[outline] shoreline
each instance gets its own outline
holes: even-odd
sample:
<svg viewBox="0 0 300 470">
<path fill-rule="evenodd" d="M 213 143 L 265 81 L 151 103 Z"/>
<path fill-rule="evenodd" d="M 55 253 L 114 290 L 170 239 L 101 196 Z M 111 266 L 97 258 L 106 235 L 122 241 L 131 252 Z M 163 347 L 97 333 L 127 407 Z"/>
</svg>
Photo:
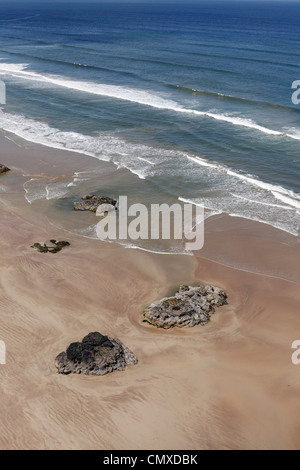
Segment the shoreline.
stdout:
<svg viewBox="0 0 300 470">
<path fill-rule="evenodd" d="M 224 216 L 216 216 L 206 221 L 204 249 L 192 256 L 171 254 L 167 256 L 132 249 L 83 237 L 52 226 L 47 219 L 26 202 L 21 182 L 25 172 L 44 172 L 54 176 L 67 175 L 85 166 L 86 156 L 29 144 L 25 150 L 10 141 L 0 148 L 1 162 L 17 169 L 4 176 L 10 187 L 10 193 L 0 193 L 1 236 L 0 241 L 0 339 L 5 341 L 7 349 L 7 365 L 1 365 L 0 449 L 241 449 L 297 449 L 300 444 L 300 434 L 297 417 L 300 400 L 300 380 L 297 367 L 291 363 L 291 344 L 300 334 L 299 302 L 300 298 L 300 247 L 296 237 L 252 221 Z M 142 311 L 145 306 L 167 295 L 180 284 L 196 283 L 201 281 L 223 288 L 228 294 L 228 305 L 218 308 L 207 326 L 184 329 L 161 330 L 142 323 Z M 139 360 L 139 365 L 102 377 L 76 375 L 62 376 L 56 373 L 54 358 L 73 341 L 79 341 L 92 330 L 118 338 L 136 354 Z M 39 253 L 29 247 L 34 241 L 46 241 L 51 238 L 70 240 L 71 246 L 56 255 Z M 102 168 L 106 179 L 112 164 L 92 159 L 89 165 Z"/>
<path fill-rule="evenodd" d="M 26 141 L 17 136 L 17 143 L 4 132 L 0 132 L 1 154 L 7 155 L 15 172 L 10 172 L 9 177 L 18 179 L 12 184 L 12 191 L 18 193 L 18 200 L 24 208 L 28 208 L 28 202 L 24 201 L 25 190 L 23 190 L 23 185 L 29 177 L 39 176 L 65 178 L 84 170 L 97 171 L 97 178 L 99 178 L 99 187 L 108 178 L 117 172 L 114 162 L 106 162 L 84 154 L 56 149 Z M 256 269 L 260 264 L 260 257 L 256 256 L 256 264 L 249 267 L 242 267 L 241 262 L 242 254 L 240 249 L 238 258 L 234 253 L 237 248 L 233 249 L 226 239 L 226 251 L 231 253 L 227 259 L 220 247 L 222 240 L 220 232 L 235 238 L 235 242 L 242 244 L 242 238 L 248 241 L 255 237 L 264 248 L 251 245 L 251 250 L 256 251 L 259 247 L 260 251 L 266 250 L 269 243 L 284 245 L 294 247 L 299 247 L 299 238 L 281 229 L 249 219 L 222 213 L 208 217 L 205 221 L 205 236 L 204 247 L 199 251 L 190 255 L 216 261 L 229 267 L 252 272 L 260 272 Z M 164 255 L 188 256 L 186 253 L 161 253 L 142 247 L 135 246 L 131 248 L 123 246 L 124 248 Z M 285 273 L 291 271 L 290 267 L 293 266 L 293 270 L 296 274 L 295 281 L 300 280 L 300 270 L 288 254 L 289 261 L 285 265 Z M 127 169 L 123 168 L 118 170 L 121 179 L 128 176 L 135 182 L 138 178 Z M 11 193 L 6 197 L 5 193 L 0 193 L 0 198 L 8 203 L 11 199 Z M 260 266 L 263 274 L 274 275 L 266 270 L 268 267 L 264 259 L 264 266 Z M 41 204 L 37 200 L 35 208 L 39 210 Z M 75 233 L 65 227 L 66 234 Z M 275 272 L 277 267 L 270 264 Z M 90 220 L 95 221 L 93 213 Z M 51 205 L 51 199 L 45 202 Z M 45 210 L 45 206 L 41 206 L 41 211 Z M 85 236 L 92 241 L 92 237 Z M 231 263 L 235 257 L 235 264 Z M 272 260 L 269 256 L 268 263 Z M 84 233 L 79 235 L 85 237 Z"/>
<path fill-rule="evenodd" d="M 21 149 L 22 154 L 26 150 L 29 157 L 26 162 L 22 161 L 23 165 L 33 161 L 28 151 L 38 154 L 41 150 L 45 156 L 54 162 L 51 166 L 50 172 L 45 159 L 40 159 L 34 160 L 35 166 L 30 165 L 25 168 L 35 174 L 37 169 L 42 171 L 42 175 L 50 177 L 57 177 L 62 180 L 67 177 L 71 178 L 70 167 L 74 169 L 73 178 L 76 173 L 80 173 L 88 168 L 93 171 L 100 168 L 112 176 L 116 171 L 120 171 L 128 176 L 136 183 L 141 179 L 136 173 L 125 167 L 120 167 L 117 163 L 110 160 L 102 160 L 93 155 L 87 153 L 85 154 L 74 150 L 51 147 L 46 145 L 29 141 L 18 135 L 11 132 L 0 130 L 0 139 L 1 145 L 17 165 L 20 170 L 20 155 L 16 158 L 16 146 Z M 248 217 L 234 214 L 224 213 L 207 216 L 213 219 L 219 215 L 250 222 L 261 226 L 265 225 L 285 234 L 299 239 L 300 227 L 298 235 L 283 228 L 278 227 L 266 222 L 252 219 Z M 178 201 L 184 202 L 188 202 L 196 206 L 197 204 L 186 199 L 178 197 Z M 63 153 L 64 159 L 59 158 Z M 207 210 L 215 211 L 211 209 L 204 209 Z M 272 183 L 263 183 L 267 185 Z M 63 165 L 66 160 L 67 164 Z M 73 186 L 72 182 L 69 186 Z M 142 178 L 143 182 L 146 179 Z M 284 188 L 286 191 L 290 191 Z"/>
</svg>

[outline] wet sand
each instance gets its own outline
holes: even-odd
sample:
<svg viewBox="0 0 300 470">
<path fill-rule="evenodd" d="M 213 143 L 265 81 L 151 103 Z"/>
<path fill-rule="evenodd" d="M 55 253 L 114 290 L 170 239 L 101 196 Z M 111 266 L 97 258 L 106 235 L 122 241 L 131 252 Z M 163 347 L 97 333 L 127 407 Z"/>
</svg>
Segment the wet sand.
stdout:
<svg viewBox="0 0 300 470">
<path fill-rule="evenodd" d="M 22 186 L 23 174 L 43 173 L 57 176 L 84 168 L 86 157 L 29 145 L 27 150 L 1 139 L 0 161 L 12 167 L 14 171 L 0 178 L 0 186 L 6 177 L 12 188 L 9 193 L 0 193 L 0 339 L 6 342 L 7 364 L 0 366 L 0 449 L 296 449 L 300 447 L 300 427 L 298 423 L 298 412 L 300 405 L 300 367 L 291 363 L 291 343 L 300 337 L 300 246 L 296 238 L 267 226 L 229 216 L 212 218 L 206 223 L 204 248 L 193 257 L 178 255 L 161 255 L 128 249 L 75 235 L 53 226 L 25 200 Z M 214 284 L 225 289 L 228 295 L 229 304 L 218 309 L 209 324 L 204 327 L 163 331 L 142 323 L 143 307 L 168 294 L 181 283 L 196 283 L 201 281 Z M 54 358 L 73 341 L 78 341 L 92 330 L 120 338 L 138 357 L 139 365 L 102 377 L 75 375 L 62 376 L 56 373 Z M 51 238 L 68 239 L 72 245 L 55 255 L 38 253 L 29 246 L 36 241 L 46 241 Z M 101 165 L 110 172 L 110 165 L 93 160 L 91 165 Z"/>
</svg>

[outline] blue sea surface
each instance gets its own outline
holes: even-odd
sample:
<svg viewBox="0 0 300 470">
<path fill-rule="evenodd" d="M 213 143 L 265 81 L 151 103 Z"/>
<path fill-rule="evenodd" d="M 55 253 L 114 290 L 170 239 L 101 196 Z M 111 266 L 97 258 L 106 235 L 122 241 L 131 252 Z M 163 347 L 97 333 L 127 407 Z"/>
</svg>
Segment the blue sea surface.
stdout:
<svg viewBox="0 0 300 470">
<path fill-rule="evenodd" d="M 116 168 L 126 168 L 136 176 L 136 199 L 143 203 L 144 188 L 155 196 L 168 194 L 171 200 L 189 201 L 206 207 L 212 214 L 222 212 L 266 223 L 296 235 L 300 227 L 300 105 L 292 103 L 292 83 L 300 78 L 300 2 L 217 2 L 211 1 L 198 4 L 135 4 L 22 3 L 0 4 L 0 79 L 6 83 L 7 103 L 0 108 L 0 128 L 32 142 L 41 143 L 50 147 L 72 150 L 116 164 Z M 52 187 L 52 198 L 66 197 L 76 190 L 80 194 L 83 179 L 77 174 L 73 181 L 57 191 Z M 36 185 L 27 188 L 27 200 L 32 204 L 48 192 L 35 191 Z"/>
</svg>

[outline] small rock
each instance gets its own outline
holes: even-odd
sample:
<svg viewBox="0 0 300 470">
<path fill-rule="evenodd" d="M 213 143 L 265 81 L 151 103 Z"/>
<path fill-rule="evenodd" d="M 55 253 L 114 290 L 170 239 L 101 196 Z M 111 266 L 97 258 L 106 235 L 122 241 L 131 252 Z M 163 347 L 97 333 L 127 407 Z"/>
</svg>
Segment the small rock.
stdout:
<svg viewBox="0 0 300 470">
<path fill-rule="evenodd" d="M 5 173 L 9 171 L 11 170 L 6 166 L 2 164 L 0 164 L 0 174 Z"/>
<path fill-rule="evenodd" d="M 120 340 L 102 335 L 98 332 L 92 332 L 83 338 L 82 342 L 75 342 L 70 344 L 66 351 L 61 353 L 56 357 L 55 361 L 58 372 L 62 374 L 77 373 L 83 373 L 87 375 L 97 375 L 101 376 L 113 371 L 118 370 L 123 371 L 127 365 L 136 365 L 138 361 L 134 353 L 127 348 Z"/>
<path fill-rule="evenodd" d="M 53 239 L 49 241 L 55 246 L 48 246 L 44 243 L 45 244 L 37 243 L 39 242 L 33 244 L 31 247 L 34 248 L 38 249 L 39 252 L 46 253 L 50 252 L 51 253 L 56 253 L 62 250 L 62 248 L 67 247 L 65 246 L 70 246 L 70 243 L 66 241 L 58 241 Z"/>
<path fill-rule="evenodd" d="M 96 213 L 97 210 L 100 205 L 106 205 L 104 212 L 108 212 L 108 207 L 112 206 L 113 207 L 117 210 L 117 200 L 115 200 L 109 197 L 104 196 L 90 195 L 86 195 L 81 198 L 83 202 L 74 202 L 74 210 L 80 211 L 84 211 L 88 210 Z"/>
<path fill-rule="evenodd" d="M 203 325 L 207 323 L 214 312 L 214 307 L 227 304 L 227 295 L 222 289 L 211 286 L 199 287 L 185 286 L 181 286 L 173 297 L 165 298 L 156 303 L 152 303 L 144 312 L 144 320 L 154 326 L 166 329 L 174 327 L 192 327 L 199 324 Z"/>
</svg>

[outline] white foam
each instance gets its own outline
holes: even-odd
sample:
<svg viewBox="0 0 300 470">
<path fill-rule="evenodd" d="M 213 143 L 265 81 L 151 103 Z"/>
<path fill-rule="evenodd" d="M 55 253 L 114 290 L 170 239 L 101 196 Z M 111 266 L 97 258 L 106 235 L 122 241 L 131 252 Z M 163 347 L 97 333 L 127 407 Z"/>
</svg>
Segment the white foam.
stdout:
<svg viewBox="0 0 300 470">
<path fill-rule="evenodd" d="M 149 249 L 147 249 L 143 247 L 131 244 L 130 243 L 126 244 L 118 242 L 121 245 L 126 248 L 137 249 L 147 252 L 155 254 L 164 255 L 184 255 L 193 256 L 193 253 L 189 251 L 181 250 L 183 251 L 169 251 L 171 252 L 163 251 L 157 251 Z"/>
<path fill-rule="evenodd" d="M 138 176 L 139 179 L 145 180 L 146 178 L 142 172 L 135 169 L 130 168 L 124 165 L 125 169 L 126 168 L 132 173 Z"/>
<path fill-rule="evenodd" d="M 45 75 L 27 70 L 28 64 L 16 64 L 0 63 L 0 75 L 7 74 L 16 77 L 66 88 L 72 90 L 128 101 L 160 109 L 171 110 L 180 113 L 187 113 L 209 118 L 252 129 L 262 132 L 266 134 L 279 136 L 282 135 L 293 138 L 299 138 L 292 134 L 284 134 L 280 131 L 270 129 L 260 125 L 249 119 L 242 117 L 230 116 L 226 114 L 221 114 L 184 108 L 174 101 L 144 90 L 106 84 L 100 84 L 93 82 L 77 81 L 69 79 L 65 77 L 57 76 Z"/>
<path fill-rule="evenodd" d="M 211 217 L 215 215 L 218 215 L 222 213 L 222 210 L 206 207 L 204 203 L 196 202 L 195 200 L 191 199 L 187 199 L 182 197 L 178 197 L 178 200 L 182 202 L 194 205 L 201 208 L 205 209 L 204 216 L 204 220 L 209 219 L 207 218 Z"/>
<path fill-rule="evenodd" d="M 45 189 L 46 189 L 46 198 L 47 200 L 56 199 L 61 197 L 67 194 L 68 192 L 67 187 L 69 186 L 65 183 L 51 183 L 53 184 L 48 184 Z"/>
<path fill-rule="evenodd" d="M 235 193 L 230 193 L 231 195 L 235 197 L 246 201 L 249 202 L 266 206 L 273 207 L 281 208 L 287 210 L 295 210 L 293 207 L 285 206 L 277 204 L 269 203 L 264 202 L 251 199 L 239 195 L 233 194 Z M 276 194 L 274 194 L 276 192 L 272 192 L 274 195 L 276 198 Z M 285 198 L 285 196 L 280 195 L 283 198 Z M 290 202 L 286 202 L 289 204 L 290 204 Z M 289 199 L 291 198 L 286 198 Z M 279 193 L 277 194 L 279 195 Z"/>
<path fill-rule="evenodd" d="M 207 161 L 199 157 L 192 156 L 188 155 L 186 155 L 187 158 L 202 166 L 210 167 L 215 168 L 219 167 L 221 165 L 215 165 L 217 164 L 210 163 Z"/>
<path fill-rule="evenodd" d="M 175 111 L 195 114 L 196 115 L 209 117 L 216 120 L 221 121 L 227 122 L 235 125 L 249 128 L 257 130 L 266 134 L 275 135 L 279 136 L 284 134 L 282 132 L 273 130 L 260 125 L 256 123 L 250 119 L 239 117 L 230 116 L 225 114 L 218 114 L 214 113 L 195 110 L 180 108 L 176 108 Z"/>
<path fill-rule="evenodd" d="M 41 200 L 46 198 L 46 190 L 44 186 L 40 182 L 39 178 L 32 178 L 25 183 L 24 182 L 23 187 L 25 191 L 25 197 L 29 204 L 37 200 Z"/>
<path fill-rule="evenodd" d="M 133 144 L 122 140 L 117 136 L 104 133 L 97 136 L 90 136 L 72 132 L 62 132 L 43 123 L 20 116 L 9 114 L 0 110 L 0 127 L 29 141 L 65 150 L 82 153 L 104 161 L 110 161 L 122 168 L 126 168 L 141 179 L 150 178 L 154 181 L 158 178 L 178 178 L 179 173 L 184 180 L 191 181 L 195 191 L 195 199 L 187 199 L 183 191 L 180 200 L 204 207 L 216 213 L 224 212 L 270 224 L 294 234 L 300 225 L 299 209 L 300 195 L 280 186 L 264 182 L 254 178 L 250 175 L 240 174 L 221 164 L 209 162 L 203 158 L 186 152 L 152 147 L 140 144 Z M 24 184 L 26 198 L 30 203 L 38 199 L 59 197 L 67 193 L 68 188 L 93 177 L 91 172 L 78 172 L 73 175 L 73 180 L 66 181 L 62 187 L 53 186 L 51 181 L 39 177 L 39 182 L 35 178 Z M 199 175 L 199 181 L 207 181 L 207 185 L 197 190 L 197 179 Z M 292 218 L 288 207 L 296 209 Z M 278 205 L 279 198 L 287 207 Z M 144 160 L 152 161 L 153 165 L 147 164 Z M 243 204 L 243 197 L 248 203 Z M 261 200 L 262 204 L 256 202 Z"/>
<path fill-rule="evenodd" d="M 144 158 L 140 157 L 138 157 L 139 160 L 144 161 L 150 164 L 151 165 L 155 165 L 155 163 L 148 160 Z"/>
<path fill-rule="evenodd" d="M 67 184 L 67 188 L 68 187 L 76 186 L 78 182 L 79 183 L 86 181 L 89 179 L 87 176 L 93 176 L 89 174 L 92 173 L 88 171 L 84 171 L 82 172 L 75 172 L 73 176 L 73 181 Z"/>
<path fill-rule="evenodd" d="M 195 201 L 191 199 L 187 199 L 182 197 L 178 197 L 178 200 L 182 202 L 194 205 L 199 207 L 204 208 L 204 204 L 200 203 L 198 203 Z"/>
<path fill-rule="evenodd" d="M 290 129 L 286 129 L 286 135 L 291 138 L 296 140 L 300 140 L 300 129 L 298 128 L 288 128 Z"/>
<path fill-rule="evenodd" d="M 248 206 L 235 203 L 232 197 L 225 196 L 212 199 L 198 198 L 197 200 L 182 198 L 178 198 L 183 201 L 202 206 L 214 212 L 212 215 L 222 213 L 222 212 L 234 217 L 239 217 L 270 225 L 293 235 L 297 235 L 300 224 L 300 212 L 291 207 L 283 206 L 282 207 L 272 203 L 267 203 L 263 204 L 264 210 L 253 207 L 252 205 Z M 270 192 L 266 192 L 264 196 L 265 198 L 271 200 L 274 195 Z M 293 217 L 287 213 L 287 210 L 282 211 L 282 208 L 294 211 Z M 248 203 L 252 199 L 244 198 Z M 248 191 L 252 190 L 250 186 L 247 190 Z"/>
<path fill-rule="evenodd" d="M 289 196 L 285 200 L 281 199 L 282 201 L 294 206 L 298 208 L 298 198 L 300 200 L 300 196 L 292 191 L 277 185 L 270 184 L 257 179 L 247 175 L 238 173 L 222 165 L 209 163 L 205 160 L 201 158 L 192 156 L 186 155 L 187 158 L 202 166 L 205 166 L 215 168 L 221 171 L 225 171 L 229 175 L 249 183 L 260 188 L 264 190 L 269 191 L 276 196 L 273 192 Z M 259 202 L 269 206 L 287 208 L 284 206 L 279 206 L 275 204 Z M 258 201 L 250 200 L 248 200 L 255 203 L 259 203 Z M 235 195 L 233 196 L 243 198 L 242 196 Z"/>
<path fill-rule="evenodd" d="M 43 75 L 38 73 L 26 70 L 27 64 L 16 64 L 0 63 L 0 74 L 9 74 L 12 76 L 44 83 L 51 84 L 77 91 L 124 100 L 150 106 L 161 109 L 172 109 L 177 106 L 176 102 L 169 100 L 143 90 L 107 84 L 99 84 L 94 82 L 76 81 L 68 79 L 64 77 L 58 76 Z"/>
<path fill-rule="evenodd" d="M 276 191 L 272 191 L 272 193 L 275 197 L 276 199 L 280 200 L 285 203 L 293 206 L 298 209 L 300 209 L 300 200 L 296 200 L 290 197 L 280 193 Z"/>
<path fill-rule="evenodd" d="M 227 174 L 248 182 L 262 189 L 264 189 L 268 191 L 274 191 L 291 196 L 293 198 L 300 199 L 300 196 L 295 193 L 280 186 L 275 185 L 268 183 L 262 181 L 243 174 L 238 173 L 228 169 L 227 171 L 226 169 Z"/>
</svg>

